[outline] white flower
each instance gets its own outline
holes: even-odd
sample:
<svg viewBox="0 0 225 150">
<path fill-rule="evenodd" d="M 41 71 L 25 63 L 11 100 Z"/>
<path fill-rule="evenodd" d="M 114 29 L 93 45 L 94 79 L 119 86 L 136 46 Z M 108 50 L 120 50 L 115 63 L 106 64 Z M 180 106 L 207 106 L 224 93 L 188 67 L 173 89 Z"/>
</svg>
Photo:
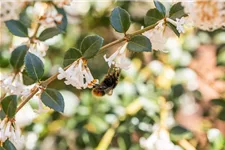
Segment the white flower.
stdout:
<svg viewBox="0 0 225 150">
<path fill-rule="evenodd" d="M 49 4 L 41 2 L 36 2 L 34 6 L 34 11 L 37 15 L 38 13 L 39 18 L 39 22 L 43 25 L 49 27 L 55 26 L 56 24 L 60 24 L 62 20 L 63 16 L 62 14 L 58 13 L 58 12 L 55 7 L 51 4 Z"/>
<path fill-rule="evenodd" d="M 105 54 L 104 57 L 104 58 L 106 62 L 107 62 L 109 67 L 111 67 L 113 65 L 116 67 L 123 69 L 127 69 L 125 70 L 129 69 L 131 63 L 129 59 L 126 56 L 127 43 L 128 45 L 127 41 L 122 47 L 119 47 L 119 49 L 111 55 L 111 56 L 107 58 Z"/>
<path fill-rule="evenodd" d="M 140 137 L 140 143 L 141 147 L 147 150 L 173 150 L 175 149 L 175 145 L 172 142 L 169 137 L 169 135 L 167 131 L 163 129 L 161 129 L 157 127 L 157 129 L 146 139 L 142 137 L 141 139 Z"/>
<path fill-rule="evenodd" d="M 29 52 L 30 52 L 34 54 L 39 57 L 39 58 L 43 60 L 45 58 L 43 58 L 46 54 L 47 49 L 48 51 L 49 46 L 43 42 L 42 42 L 38 40 L 34 40 L 32 41 L 34 42 L 30 43 L 29 47 L 30 45 Z"/>
<path fill-rule="evenodd" d="M 66 5 L 71 5 L 69 4 L 73 1 L 71 0 L 53 0 L 54 5 L 55 4 L 60 8 L 61 8 Z"/>
<path fill-rule="evenodd" d="M 13 119 L 11 120 L 7 119 L 9 118 L 5 118 L 1 121 L 0 119 L 0 143 L 3 143 L 8 139 L 15 143 L 15 144 L 19 144 L 23 142 L 24 141 L 24 137 L 21 134 L 20 128 L 18 127 Z"/>
<path fill-rule="evenodd" d="M 157 50 L 159 50 L 163 52 L 168 52 L 163 49 L 165 49 L 165 45 L 167 41 L 168 38 L 173 36 L 175 35 L 172 30 L 168 27 L 166 25 L 164 22 L 164 20 L 161 20 L 157 23 L 159 24 L 155 26 L 154 29 L 144 32 L 143 35 L 150 39 L 150 40 L 152 44 L 152 49 Z"/>
<path fill-rule="evenodd" d="M 67 85 L 71 85 L 77 88 L 78 89 L 92 88 L 96 83 L 97 85 L 99 81 L 96 79 L 94 79 L 90 71 L 90 70 L 87 65 L 87 61 L 86 60 L 81 58 L 76 61 L 65 71 L 61 68 L 59 68 L 59 75 L 56 77 L 60 80 L 65 79 L 64 83 Z"/>
<path fill-rule="evenodd" d="M 177 18 L 176 17 L 176 21 L 172 20 L 173 19 L 167 18 L 166 20 L 173 24 L 175 27 L 176 25 L 176 29 L 177 29 L 179 33 L 184 33 L 185 32 L 184 25 L 186 24 L 186 20 L 183 16 L 181 19 Z"/>
<path fill-rule="evenodd" d="M 25 97 L 29 94 L 32 87 L 32 84 L 31 86 L 27 86 L 22 83 L 22 74 L 20 73 L 18 73 L 14 79 L 15 74 L 14 76 L 14 74 L 10 75 L 2 75 L 0 81 L 0 88 L 4 93 L 16 95 Z"/>
<path fill-rule="evenodd" d="M 190 2 L 182 2 L 183 7 L 184 5 L 184 9 L 185 13 L 187 13 L 194 24 L 194 26 L 199 28 L 203 30 L 214 30 L 225 26 L 225 13 L 224 6 L 225 8 L 225 3 L 224 1 L 210 0 L 203 1 L 201 0 L 193 0 Z"/>
</svg>

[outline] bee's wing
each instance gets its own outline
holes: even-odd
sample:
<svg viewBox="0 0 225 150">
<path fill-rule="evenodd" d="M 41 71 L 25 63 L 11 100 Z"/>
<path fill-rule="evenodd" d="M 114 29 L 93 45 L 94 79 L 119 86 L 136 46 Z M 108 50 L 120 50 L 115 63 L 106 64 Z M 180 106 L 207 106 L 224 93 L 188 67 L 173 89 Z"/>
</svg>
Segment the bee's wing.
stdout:
<svg viewBox="0 0 225 150">
<path fill-rule="evenodd" d="M 111 96 L 113 93 L 113 87 L 108 87 L 108 88 L 104 90 L 106 94 Z"/>
</svg>

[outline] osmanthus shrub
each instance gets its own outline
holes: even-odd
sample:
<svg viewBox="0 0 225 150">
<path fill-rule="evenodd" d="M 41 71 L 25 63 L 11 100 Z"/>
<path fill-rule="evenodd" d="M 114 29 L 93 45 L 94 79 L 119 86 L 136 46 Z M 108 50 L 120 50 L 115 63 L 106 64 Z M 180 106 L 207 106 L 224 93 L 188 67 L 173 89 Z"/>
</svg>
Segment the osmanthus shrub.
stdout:
<svg viewBox="0 0 225 150">
<path fill-rule="evenodd" d="M 21 13 L 19 18 L 10 20 L 7 17 L 4 21 L 6 26 L 13 36 L 20 37 L 23 41 L 11 53 L 10 62 L 12 69 L 10 73 L 1 75 L 0 83 L 1 89 L 0 109 L 1 113 L 0 132 L 0 149 L 8 149 L 13 150 L 18 143 L 24 142 L 21 132 L 17 125 L 15 118 L 16 113 L 33 97 L 38 98 L 39 112 L 43 111 L 42 104 L 58 112 L 64 112 L 64 99 L 61 93 L 57 89 L 48 88 L 48 85 L 55 80 L 64 80 L 65 85 L 71 85 L 79 90 L 96 88 L 107 93 L 115 87 L 114 84 L 107 88 L 110 79 L 105 79 L 104 83 L 99 83 L 98 79 L 94 78 L 88 66 L 88 61 L 96 56 L 102 51 L 117 44 L 119 45 L 117 50 L 109 56 L 105 55 L 103 57 L 110 70 L 116 69 L 120 71 L 124 69 L 129 71 L 130 65 L 130 60 L 127 53 L 135 53 L 151 52 L 155 50 L 163 51 L 165 43 L 170 36 L 174 34 L 178 37 L 185 32 L 186 28 L 193 26 L 205 30 L 214 30 L 224 26 L 224 10 L 217 2 L 212 0 L 208 3 L 200 3 L 197 1 L 190 3 L 182 3 L 180 2 L 173 4 L 168 10 L 160 1 L 154 0 L 155 8 L 149 9 L 144 18 L 145 26 L 138 30 L 132 33 L 128 32 L 132 23 L 131 17 L 127 10 L 120 7 L 114 7 L 108 19 L 115 31 L 123 35 L 123 38 L 117 40 L 110 43 L 104 43 L 104 38 L 96 34 L 98 33 L 88 35 L 84 37 L 79 47 L 71 47 L 65 53 L 62 66 L 58 68 L 58 73 L 44 80 L 43 77 L 45 70 L 45 57 L 49 46 L 45 41 L 52 38 L 57 35 L 66 33 L 68 21 L 67 15 L 63 7 L 65 5 L 69 6 L 70 0 L 56 1 L 28 2 Z M 148 139 L 141 138 L 141 142 L 144 148 L 149 149 L 153 147 L 154 139 L 160 138 L 167 143 L 162 149 L 167 148 L 174 149 L 175 145 L 170 140 L 168 132 L 158 126 L 156 130 Z M 28 7 L 33 9 L 32 16 L 28 16 L 24 12 Z M 116 83 L 119 80 L 115 79 Z"/>
</svg>

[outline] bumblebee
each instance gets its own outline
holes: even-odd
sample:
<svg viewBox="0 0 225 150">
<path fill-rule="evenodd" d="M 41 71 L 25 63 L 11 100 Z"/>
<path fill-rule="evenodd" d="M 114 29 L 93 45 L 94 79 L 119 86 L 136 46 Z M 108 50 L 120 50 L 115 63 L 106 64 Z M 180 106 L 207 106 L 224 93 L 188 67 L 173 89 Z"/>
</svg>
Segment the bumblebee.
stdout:
<svg viewBox="0 0 225 150">
<path fill-rule="evenodd" d="M 96 85 L 95 86 L 92 91 L 93 95 L 98 96 L 104 96 L 105 94 L 110 95 L 112 95 L 113 91 L 113 90 L 116 86 L 118 83 L 118 82 L 120 75 L 121 69 L 116 67 L 114 67 L 111 72 L 108 72 L 108 73 L 100 84 Z"/>
</svg>

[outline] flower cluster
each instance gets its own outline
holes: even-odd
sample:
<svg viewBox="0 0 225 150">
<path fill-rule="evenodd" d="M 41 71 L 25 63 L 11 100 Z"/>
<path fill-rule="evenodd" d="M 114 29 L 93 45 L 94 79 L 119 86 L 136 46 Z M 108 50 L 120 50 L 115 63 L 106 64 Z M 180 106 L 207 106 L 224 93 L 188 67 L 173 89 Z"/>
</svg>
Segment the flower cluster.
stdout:
<svg viewBox="0 0 225 150">
<path fill-rule="evenodd" d="M 0 147 L 2 143 L 3 143 L 8 139 L 15 143 L 16 144 L 23 143 L 24 139 L 25 138 L 21 135 L 21 131 L 20 128 L 16 125 L 14 120 L 13 119 L 11 120 L 7 118 L 5 118 L 1 121 L 0 119 Z"/>
<path fill-rule="evenodd" d="M 64 78 L 67 80 L 64 83 L 67 85 L 71 85 L 77 88 L 78 89 L 92 88 L 96 83 L 97 85 L 99 81 L 96 79 L 94 79 L 90 71 L 90 70 L 87 65 L 87 60 L 83 59 L 85 58 L 81 58 L 76 61 L 65 71 L 61 68 L 59 68 L 59 75 L 56 77 L 60 80 L 62 80 Z"/>
<path fill-rule="evenodd" d="M 15 74 L 11 75 L 1 75 L 0 84 L 0 86 L 2 94 L 4 93 L 16 95 L 20 96 L 24 96 L 24 97 L 28 95 L 30 91 L 31 86 L 27 86 L 22 83 L 22 75 L 23 74 L 19 73 L 15 76 Z"/>
<path fill-rule="evenodd" d="M 49 46 L 43 42 L 40 41 L 36 39 L 32 41 L 33 42 L 29 44 L 29 52 L 33 53 L 34 54 L 39 57 L 39 58 L 43 60 L 45 58 L 43 58 L 46 54 L 47 49 L 48 51 Z"/>
<path fill-rule="evenodd" d="M 48 26 L 55 26 L 56 24 L 60 24 L 62 20 L 63 16 L 62 14 L 58 13 L 58 12 L 55 7 L 51 4 L 41 2 L 37 2 L 37 4 L 36 2 L 34 8 L 37 13 L 39 17 L 39 21 L 42 25 L 50 27 Z M 42 12 L 40 12 L 38 11 L 42 10 Z"/>
<path fill-rule="evenodd" d="M 127 43 L 128 45 L 127 41 L 122 47 L 119 47 L 119 49 L 111 55 L 111 56 L 107 58 L 105 54 L 104 57 L 104 58 L 106 62 L 107 62 L 109 67 L 111 67 L 113 65 L 116 67 L 123 69 L 129 69 L 130 65 L 131 64 L 129 59 L 126 56 Z"/>
<path fill-rule="evenodd" d="M 144 32 L 143 35 L 150 39 L 152 44 L 152 49 L 157 50 L 159 50 L 165 52 L 167 51 L 164 51 L 165 44 L 167 40 L 168 37 L 172 36 L 173 33 L 170 28 L 167 27 L 164 21 L 165 20 L 160 20 L 156 26 L 155 25 L 154 29 Z"/>
<path fill-rule="evenodd" d="M 194 0 L 190 2 L 182 2 L 182 4 L 184 7 L 185 13 L 187 13 L 192 21 L 193 21 L 195 27 L 197 27 L 203 30 L 214 30 L 222 27 L 225 26 L 225 12 L 224 8 L 225 6 L 225 2 L 214 0 L 209 0 L 205 1 L 199 0 Z"/>
</svg>

